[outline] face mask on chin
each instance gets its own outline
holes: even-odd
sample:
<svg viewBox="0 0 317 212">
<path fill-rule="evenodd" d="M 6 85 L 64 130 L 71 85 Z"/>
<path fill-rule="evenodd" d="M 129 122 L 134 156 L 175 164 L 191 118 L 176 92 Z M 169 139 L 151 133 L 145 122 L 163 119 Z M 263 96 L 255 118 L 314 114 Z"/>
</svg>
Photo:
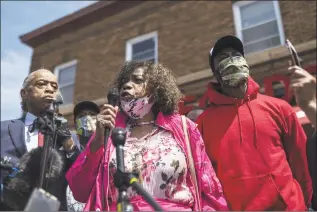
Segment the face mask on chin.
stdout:
<svg viewBox="0 0 317 212">
<path fill-rule="evenodd" d="M 241 83 L 242 82 L 246 82 L 249 76 L 249 67 L 244 57 L 240 56 L 237 56 L 233 57 L 229 57 L 221 61 L 217 68 L 215 69 L 217 70 L 221 77 L 222 83 L 227 85 L 231 87 L 238 87 Z"/>
<path fill-rule="evenodd" d="M 96 116 L 92 116 L 88 115 L 89 116 L 85 116 L 78 119 L 76 119 L 76 126 L 77 126 L 76 130 L 78 135 L 82 137 L 90 137 L 96 129 Z"/>
<path fill-rule="evenodd" d="M 138 98 L 127 101 L 123 100 L 120 101 L 121 107 L 124 112 L 131 118 L 134 119 L 141 119 L 151 111 L 153 104 L 154 106 L 154 101 L 151 101 L 150 103 L 151 97 L 152 96 L 147 96 L 139 98 Z"/>
</svg>

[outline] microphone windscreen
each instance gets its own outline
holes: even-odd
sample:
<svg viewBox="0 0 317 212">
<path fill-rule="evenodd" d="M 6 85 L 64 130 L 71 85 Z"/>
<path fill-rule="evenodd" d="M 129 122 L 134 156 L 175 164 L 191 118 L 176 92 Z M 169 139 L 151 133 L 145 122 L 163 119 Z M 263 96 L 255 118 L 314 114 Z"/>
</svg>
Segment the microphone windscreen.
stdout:
<svg viewBox="0 0 317 212">
<path fill-rule="evenodd" d="M 42 147 L 38 147 L 23 155 L 21 159 L 20 160 L 19 169 L 24 170 L 24 172 L 28 173 L 33 176 L 31 177 L 34 179 L 39 179 L 40 172 L 41 168 L 41 159 L 43 155 L 44 150 Z M 59 178 L 63 171 L 64 165 L 64 160 L 62 155 L 58 151 L 58 150 L 51 148 L 49 148 L 48 160 L 48 164 L 53 164 L 50 168 L 48 173 L 46 173 L 46 175 L 49 181 L 55 181 Z"/>
<path fill-rule="evenodd" d="M 4 204 L 11 208 L 15 210 L 23 210 L 34 188 L 38 186 L 39 178 L 40 178 L 41 166 L 40 166 L 43 153 L 43 148 L 39 147 L 30 151 L 22 156 L 19 163 L 18 168 L 20 171 L 13 176 L 8 176 L 4 179 L 3 194 L 3 200 Z M 46 173 L 46 179 L 49 184 L 57 182 L 63 174 L 64 166 L 65 162 L 63 157 L 57 150 L 50 148 L 49 153 L 47 164 L 52 164 Z"/>
<path fill-rule="evenodd" d="M 115 88 L 111 88 L 108 93 L 107 95 L 108 103 L 109 104 L 113 106 L 116 106 L 118 103 L 119 97 L 119 93 L 118 89 L 114 87 Z"/>
</svg>

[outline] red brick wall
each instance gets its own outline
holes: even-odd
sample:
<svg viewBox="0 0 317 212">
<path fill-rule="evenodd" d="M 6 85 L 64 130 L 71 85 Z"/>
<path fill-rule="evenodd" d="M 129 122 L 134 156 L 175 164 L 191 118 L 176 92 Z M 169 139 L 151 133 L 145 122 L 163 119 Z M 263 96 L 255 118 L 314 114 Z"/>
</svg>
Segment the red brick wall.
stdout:
<svg viewBox="0 0 317 212">
<path fill-rule="evenodd" d="M 35 48 L 32 58 L 31 70 L 36 70 L 42 66 L 53 70 L 55 66 L 74 59 L 78 59 L 74 99 L 74 103 L 84 100 L 92 100 L 104 97 L 111 82 L 125 59 L 125 42 L 134 37 L 154 31 L 158 31 L 159 61 L 174 71 L 177 77 L 208 68 L 208 52 L 215 40 L 224 35 L 235 33 L 231 1 L 148 1 L 148 2 L 73 32 L 61 36 Z M 316 38 L 316 3 L 312 1 L 280 1 L 280 5 L 286 38 L 290 39 L 294 45 L 311 40 Z M 271 64 L 255 68 L 257 70 L 272 69 Z M 260 81 L 263 76 L 258 76 Z"/>
</svg>

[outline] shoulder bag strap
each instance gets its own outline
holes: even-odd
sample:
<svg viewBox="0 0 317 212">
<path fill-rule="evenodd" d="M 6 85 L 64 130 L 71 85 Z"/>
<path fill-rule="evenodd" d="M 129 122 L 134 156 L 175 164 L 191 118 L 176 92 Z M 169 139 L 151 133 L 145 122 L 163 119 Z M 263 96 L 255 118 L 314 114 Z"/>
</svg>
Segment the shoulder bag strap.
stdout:
<svg viewBox="0 0 317 212">
<path fill-rule="evenodd" d="M 202 210 L 199 197 L 200 197 L 199 192 L 197 180 L 197 177 L 195 169 L 194 162 L 192 155 L 192 151 L 191 146 L 189 140 L 187 124 L 186 117 L 182 115 L 181 117 L 182 121 L 183 130 L 184 132 L 185 138 L 188 154 L 189 169 L 190 171 L 191 177 L 194 183 L 195 189 L 195 193 L 197 201 L 198 200 L 197 204 L 198 202 L 199 211 L 201 211 Z"/>
</svg>

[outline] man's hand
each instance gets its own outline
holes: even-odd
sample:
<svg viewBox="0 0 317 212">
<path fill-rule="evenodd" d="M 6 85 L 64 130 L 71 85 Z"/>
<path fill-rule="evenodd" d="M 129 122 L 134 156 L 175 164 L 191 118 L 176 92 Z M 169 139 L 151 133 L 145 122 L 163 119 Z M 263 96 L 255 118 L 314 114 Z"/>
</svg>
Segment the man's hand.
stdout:
<svg viewBox="0 0 317 212">
<path fill-rule="evenodd" d="M 305 112 L 307 116 L 313 125 L 316 126 L 316 78 L 309 73 L 305 70 L 297 66 L 293 66 L 289 68 L 290 73 L 292 73 L 291 80 L 291 87 L 294 91 L 295 98 L 297 103 L 301 109 Z"/>
<path fill-rule="evenodd" d="M 295 96 L 297 104 L 302 108 L 306 108 L 307 107 L 311 104 L 316 104 L 316 78 L 309 73 L 305 70 L 297 66 L 293 66 L 289 68 L 289 70 L 292 74 L 291 79 L 291 87 L 294 91 Z"/>
</svg>

